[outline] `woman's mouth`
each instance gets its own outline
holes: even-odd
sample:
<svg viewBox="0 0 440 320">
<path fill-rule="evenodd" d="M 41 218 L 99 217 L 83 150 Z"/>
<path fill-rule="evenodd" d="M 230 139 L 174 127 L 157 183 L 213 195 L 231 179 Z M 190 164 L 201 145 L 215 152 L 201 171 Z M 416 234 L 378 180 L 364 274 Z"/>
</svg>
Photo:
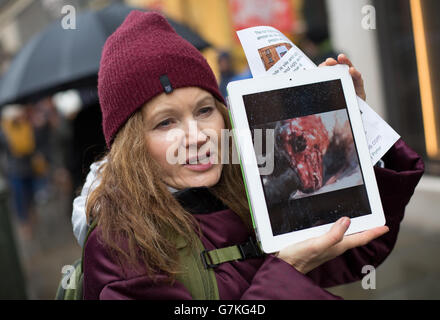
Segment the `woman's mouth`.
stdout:
<svg viewBox="0 0 440 320">
<path fill-rule="evenodd" d="M 184 165 L 186 168 L 195 171 L 205 171 L 209 169 L 213 166 L 213 159 L 212 159 L 210 151 L 209 151 L 204 155 L 192 157 L 187 159 L 186 163 Z"/>
</svg>

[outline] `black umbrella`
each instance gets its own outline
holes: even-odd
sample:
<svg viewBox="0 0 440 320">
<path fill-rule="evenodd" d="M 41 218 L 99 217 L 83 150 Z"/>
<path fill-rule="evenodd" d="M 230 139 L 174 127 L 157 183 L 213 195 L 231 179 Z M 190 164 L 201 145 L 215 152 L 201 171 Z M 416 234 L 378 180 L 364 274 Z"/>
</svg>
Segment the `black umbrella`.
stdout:
<svg viewBox="0 0 440 320">
<path fill-rule="evenodd" d="M 60 20 L 50 25 L 31 39 L 20 51 L 13 60 L 10 67 L 0 82 L 0 106 L 9 103 L 21 103 L 33 100 L 66 89 L 96 84 L 98 70 L 103 46 L 108 36 L 114 32 L 132 10 L 143 10 L 116 3 L 98 11 L 87 11 L 77 15 L 76 20 L 76 30 L 66 30 L 62 28 Z M 202 50 L 210 45 L 197 34 L 185 26 L 167 18 L 170 23 L 177 33 L 194 45 L 197 49 Z"/>
</svg>

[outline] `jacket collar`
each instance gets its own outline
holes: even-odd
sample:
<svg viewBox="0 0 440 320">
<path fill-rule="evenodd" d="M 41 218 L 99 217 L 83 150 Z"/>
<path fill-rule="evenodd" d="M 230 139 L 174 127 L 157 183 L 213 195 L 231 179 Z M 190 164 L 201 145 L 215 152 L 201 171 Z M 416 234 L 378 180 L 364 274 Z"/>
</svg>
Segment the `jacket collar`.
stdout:
<svg viewBox="0 0 440 320">
<path fill-rule="evenodd" d="M 210 192 L 208 187 L 192 187 L 180 190 L 173 193 L 174 196 L 182 206 L 184 209 L 193 214 L 204 214 L 228 209 L 228 207 L 220 200 L 216 197 Z"/>
</svg>

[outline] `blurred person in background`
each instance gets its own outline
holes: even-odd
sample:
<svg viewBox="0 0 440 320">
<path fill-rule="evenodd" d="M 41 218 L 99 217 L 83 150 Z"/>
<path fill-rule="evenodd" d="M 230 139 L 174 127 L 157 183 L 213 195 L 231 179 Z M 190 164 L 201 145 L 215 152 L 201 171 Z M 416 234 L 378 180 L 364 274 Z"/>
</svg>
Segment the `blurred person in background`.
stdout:
<svg viewBox="0 0 440 320">
<path fill-rule="evenodd" d="M 218 58 L 218 65 L 220 73 L 220 82 L 219 87 L 221 94 L 225 97 L 227 96 L 227 92 L 226 89 L 229 82 L 233 79 L 236 74 L 233 67 L 233 63 L 232 58 L 230 53 L 223 51 L 219 53 Z"/>
<path fill-rule="evenodd" d="M 63 92 L 54 95 L 54 102 L 57 109 L 64 120 L 63 124 L 68 127 L 68 133 L 64 134 L 64 142 L 62 148 L 64 163 L 70 176 L 72 201 L 83 184 L 90 165 L 100 156 L 105 152 L 106 148 L 105 140 L 101 128 L 102 119 L 96 87 L 84 87 Z"/>
<path fill-rule="evenodd" d="M 36 183 L 35 174 L 45 170 L 45 165 L 42 161 L 42 155 L 37 152 L 34 129 L 25 108 L 19 105 L 10 105 L 3 108 L 1 121 L 0 144 L 6 152 L 6 167 L 5 169 L 11 192 L 14 207 L 17 214 L 19 225 L 19 232 L 21 237 L 26 240 L 32 238 L 33 227 L 35 223 L 36 216 L 34 198 L 36 187 Z"/>
<path fill-rule="evenodd" d="M 34 159 L 35 191 L 35 199 L 38 205 L 48 202 L 51 191 L 50 177 L 56 151 L 53 145 L 54 130 L 58 124 L 58 117 L 53 103 L 51 97 L 47 97 L 28 107 L 31 122 L 34 129 L 35 142 L 38 153 Z"/>
<path fill-rule="evenodd" d="M 326 5 L 324 0 L 308 0 L 304 2 L 303 9 L 302 9 L 306 27 L 305 33 L 300 35 L 300 39 L 299 46 L 310 59 L 317 65 L 328 58 L 337 59 L 337 55 L 332 46 L 328 30 L 328 21 Z"/>
</svg>

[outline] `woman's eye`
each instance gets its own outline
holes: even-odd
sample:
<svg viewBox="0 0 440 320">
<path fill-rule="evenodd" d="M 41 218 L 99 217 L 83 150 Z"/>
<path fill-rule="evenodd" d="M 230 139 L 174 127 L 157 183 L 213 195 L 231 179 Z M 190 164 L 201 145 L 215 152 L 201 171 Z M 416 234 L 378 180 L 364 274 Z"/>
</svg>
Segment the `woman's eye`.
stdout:
<svg viewBox="0 0 440 320">
<path fill-rule="evenodd" d="M 168 120 L 165 120 L 159 123 L 155 128 L 163 128 L 168 126 L 171 125 L 172 121 L 171 119 L 166 119 Z"/>
<path fill-rule="evenodd" d="M 203 114 L 209 114 L 213 109 L 213 107 L 205 107 L 200 109 L 199 110 L 199 114 L 205 115 Z"/>
</svg>

